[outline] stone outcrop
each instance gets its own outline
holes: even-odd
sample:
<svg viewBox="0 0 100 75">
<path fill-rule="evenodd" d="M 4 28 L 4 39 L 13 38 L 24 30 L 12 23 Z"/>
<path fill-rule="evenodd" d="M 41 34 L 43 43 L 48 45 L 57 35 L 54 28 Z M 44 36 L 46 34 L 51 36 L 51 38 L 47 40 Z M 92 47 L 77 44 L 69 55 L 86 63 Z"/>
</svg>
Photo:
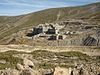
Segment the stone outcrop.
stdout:
<svg viewBox="0 0 100 75">
<path fill-rule="evenodd" d="M 16 69 L 20 71 L 24 69 L 24 66 L 18 63 L 16 66 Z"/>
<path fill-rule="evenodd" d="M 79 67 L 79 65 L 73 68 L 67 68 L 59 67 L 55 67 L 55 69 L 33 69 L 29 67 L 25 68 L 21 69 L 23 70 L 9 69 L 11 68 L 3 70 L 0 71 L 0 75 L 100 75 L 100 66 L 96 66 L 92 64 L 93 65 L 87 65 L 83 66 L 85 65 L 81 66 L 81 64 Z"/>
<path fill-rule="evenodd" d="M 73 69 L 71 73 L 71 75 L 98 75 L 100 72 L 100 66 L 97 66 L 93 64 L 91 65 L 80 66 L 73 68 Z"/>
<path fill-rule="evenodd" d="M 54 71 L 54 74 L 52 75 L 71 75 L 71 70 L 66 68 L 64 68 L 56 67 Z"/>
<path fill-rule="evenodd" d="M 25 58 L 23 61 L 23 65 L 19 64 L 20 63 L 17 64 L 15 69 L 8 68 L 7 70 L 7 68 L 4 70 L 0 70 L 0 75 L 100 75 L 100 65 L 96 63 L 88 64 L 82 64 L 76 65 L 73 67 L 68 67 L 70 68 L 66 67 L 58 67 L 46 69 L 40 68 L 35 68 L 37 67 L 33 68 L 35 66 L 31 60 Z"/>
<path fill-rule="evenodd" d="M 25 58 L 23 61 L 23 65 L 26 67 L 34 67 L 34 63 L 30 60 Z"/>
<path fill-rule="evenodd" d="M 30 68 L 26 68 L 23 70 L 22 71 L 20 75 L 40 75 L 39 72 Z"/>
<path fill-rule="evenodd" d="M 18 71 L 15 69 L 10 69 L 9 67 L 9 69 L 1 71 L 0 75 L 19 75 L 20 74 L 19 71 Z"/>
</svg>

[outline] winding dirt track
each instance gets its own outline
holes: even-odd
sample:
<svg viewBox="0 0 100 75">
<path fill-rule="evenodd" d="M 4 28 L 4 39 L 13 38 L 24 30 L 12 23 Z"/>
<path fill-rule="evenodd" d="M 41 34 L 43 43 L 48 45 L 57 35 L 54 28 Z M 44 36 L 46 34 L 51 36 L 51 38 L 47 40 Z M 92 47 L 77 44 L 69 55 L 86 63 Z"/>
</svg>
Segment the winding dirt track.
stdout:
<svg viewBox="0 0 100 75">
<path fill-rule="evenodd" d="M 95 47 L 80 47 L 82 46 L 72 47 L 73 46 L 69 47 L 71 46 L 65 47 L 53 47 L 47 46 L 43 47 L 39 46 L 35 46 L 21 45 L 0 45 L 0 52 L 13 51 L 17 51 L 29 53 L 33 51 L 39 50 L 43 50 L 55 52 L 63 52 L 74 51 L 78 51 L 91 56 L 100 56 L 100 49 L 95 49 Z"/>
</svg>

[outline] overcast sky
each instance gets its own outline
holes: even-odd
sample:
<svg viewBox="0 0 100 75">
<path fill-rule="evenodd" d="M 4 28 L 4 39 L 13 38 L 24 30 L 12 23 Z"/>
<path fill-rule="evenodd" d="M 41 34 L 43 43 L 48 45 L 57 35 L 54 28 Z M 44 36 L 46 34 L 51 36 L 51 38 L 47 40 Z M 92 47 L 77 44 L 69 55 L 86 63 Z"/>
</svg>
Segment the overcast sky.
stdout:
<svg viewBox="0 0 100 75">
<path fill-rule="evenodd" d="M 87 4 L 91 3 L 100 2 L 100 0 L 0 0 L 0 15 L 8 15 L 8 16 L 12 15 L 16 15 L 27 14 L 28 13 L 37 11 L 49 8 L 62 7 L 74 6 Z"/>
</svg>

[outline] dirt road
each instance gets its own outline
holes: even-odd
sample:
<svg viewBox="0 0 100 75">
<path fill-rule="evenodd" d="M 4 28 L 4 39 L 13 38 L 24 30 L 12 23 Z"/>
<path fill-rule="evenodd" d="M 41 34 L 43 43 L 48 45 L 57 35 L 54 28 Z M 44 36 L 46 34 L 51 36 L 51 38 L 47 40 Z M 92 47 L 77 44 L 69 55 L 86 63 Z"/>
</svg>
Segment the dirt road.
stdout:
<svg viewBox="0 0 100 75">
<path fill-rule="evenodd" d="M 16 51 L 25 52 L 29 53 L 36 50 L 43 50 L 55 52 L 63 52 L 74 51 L 78 51 L 86 54 L 92 56 L 100 56 L 100 49 L 99 48 L 97 49 L 94 47 L 80 47 L 82 46 L 72 47 L 73 46 L 69 47 L 71 46 L 63 47 L 55 47 L 45 46 L 43 47 L 39 46 L 35 46 L 21 45 L 0 45 L 0 52 L 12 51 Z"/>
</svg>

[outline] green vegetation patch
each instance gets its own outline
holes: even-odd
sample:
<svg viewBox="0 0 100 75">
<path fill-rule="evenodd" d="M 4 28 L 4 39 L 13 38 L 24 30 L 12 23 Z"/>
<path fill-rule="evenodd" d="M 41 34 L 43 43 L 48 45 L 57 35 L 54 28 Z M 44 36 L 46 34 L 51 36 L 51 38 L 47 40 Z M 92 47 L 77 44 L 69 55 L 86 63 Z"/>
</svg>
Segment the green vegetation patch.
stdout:
<svg viewBox="0 0 100 75">
<path fill-rule="evenodd" d="M 85 58 L 89 58 L 89 56 L 80 52 L 76 51 L 72 51 L 64 52 L 53 52 L 47 51 L 43 50 L 45 51 L 41 50 L 36 50 L 38 51 L 35 51 L 31 53 L 33 56 L 34 57 L 45 57 L 43 58 L 47 57 L 54 58 L 54 56 L 60 57 L 58 56 L 70 57 L 74 57 Z"/>
<path fill-rule="evenodd" d="M 39 68 L 50 69 L 50 68 L 54 68 L 56 66 L 54 64 L 48 63 L 41 63 L 40 65 L 39 63 Z"/>
<path fill-rule="evenodd" d="M 42 68 L 40 67 L 44 68 L 48 68 L 57 66 L 70 67 L 70 66 L 73 67 L 74 66 L 74 62 L 77 61 L 77 62 L 80 61 L 85 62 L 89 62 L 91 59 L 91 57 L 87 55 L 80 52 L 75 51 L 63 52 L 53 52 L 47 51 L 43 50 L 45 51 L 41 50 L 36 50 L 38 51 L 34 51 L 30 54 L 32 54 L 34 59 L 39 60 L 37 61 L 42 62 L 38 64 L 39 67 Z"/>
<path fill-rule="evenodd" d="M 39 57 L 44 58 L 49 58 L 47 57 L 52 58 L 53 58 L 56 53 L 48 51 L 42 50 L 36 50 L 38 51 L 34 51 L 31 53 L 33 56 L 33 58 Z"/>
<path fill-rule="evenodd" d="M 71 57 L 77 57 L 81 59 L 84 58 L 82 59 L 87 58 L 89 58 L 89 56 L 80 52 L 76 51 L 71 51 L 67 52 L 60 52 L 56 54 L 60 56 Z"/>
<path fill-rule="evenodd" d="M 22 63 L 23 60 L 17 57 L 13 57 L 13 54 L 18 54 L 20 52 L 11 51 L 6 52 L 0 53 L 0 61 L 2 61 L 2 60 L 6 62 L 4 63 L 0 63 L 0 69 L 10 68 L 14 68 L 17 63 Z"/>
</svg>

